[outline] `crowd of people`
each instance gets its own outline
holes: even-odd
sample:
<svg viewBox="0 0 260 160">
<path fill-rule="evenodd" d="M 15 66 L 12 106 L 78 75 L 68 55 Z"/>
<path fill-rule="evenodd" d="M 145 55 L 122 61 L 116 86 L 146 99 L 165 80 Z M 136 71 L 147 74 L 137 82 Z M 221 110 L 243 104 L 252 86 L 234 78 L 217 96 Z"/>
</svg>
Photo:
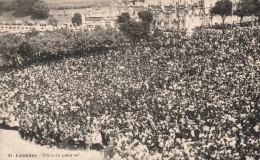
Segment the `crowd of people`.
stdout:
<svg viewBox="0 0 260 160">
<path fill-rule="evenodd" d="M 22 137 L 43 145 L 56 146 L 62 148 L 80 148 L 105 149 L 110 158 L 130 159 L 129 157 L 140 159 L 182 158 L 217 159 L 230 159 L 259 158 L 260 94 L 260 41 L 259 37 L 260 29 L 256 28 L 234 28 L 225 32 L 208 29 L 196 29 L 191 37 L 186 37 L 177 32 L 165 35 L 161 35 L 149 42 L 142 42 L 135 46 L 130 46 L 122 52 L 111 50 L 105 54 L 94 55 L 78 58 L 71 58 L 45 65 L 35 65 L 19 70 L 14 70 L 8 73 L 1 73 L 0 84 L 1 99 L 0 104 L 1 118 L 6 123 L 19 124 L 19 131 Z"/>
</svg>

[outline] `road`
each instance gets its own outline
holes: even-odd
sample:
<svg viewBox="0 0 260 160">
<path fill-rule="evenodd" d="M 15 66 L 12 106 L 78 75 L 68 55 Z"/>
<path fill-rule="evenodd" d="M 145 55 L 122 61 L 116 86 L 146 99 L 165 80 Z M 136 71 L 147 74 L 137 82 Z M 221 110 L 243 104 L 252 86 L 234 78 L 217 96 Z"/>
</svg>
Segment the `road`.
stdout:
<svg viewBox="0 0 260 160">
<path fill-rule="evenodd" d="M 66 160 L 100 160 L 104 159 L 104 154 L 98 151 L 88 150 L 84 151 L 80 150 L 69 150 L 54 148 L 50 148 L 47 146 L 42 146 L 38 145 L 33 142 L 26 141 L 22 139 L 21 138 L 18 132 L 18 131 L 0 129 L 0 160 L 53 160 L 61 160 L 59 159 Z"/>
</svg>

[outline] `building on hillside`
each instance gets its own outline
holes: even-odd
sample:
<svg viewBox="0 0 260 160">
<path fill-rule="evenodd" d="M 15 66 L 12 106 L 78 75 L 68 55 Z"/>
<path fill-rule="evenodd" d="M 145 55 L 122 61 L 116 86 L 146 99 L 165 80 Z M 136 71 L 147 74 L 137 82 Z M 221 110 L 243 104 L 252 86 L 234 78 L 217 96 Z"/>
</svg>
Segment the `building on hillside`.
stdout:
<svg viewBox="0 0 260 160">
<path fill-rule="evenodd" d="M 114 28 L 118 27 L 116 26 L 117 16 L 115 16 L 122 13 L 120 12 L 124 12 L 125 8 L 121 7 L 116 9 L 115 7 L 111 6 L 109 7 L 95 8 L 91 8 L 87 13 L 83 13 L 82 16 L 82 25 L 85 29 L 92 30 L 98 27 L 105 28 L 105 29 L 110 28 Z M 127 11 L 128 13 L 128 10 Z"/>
<path fill-rule="evenodd" d="M 129 5 L 114 5 L 109 7 L 95 8 L 90 9 L 88 12 L 83 14 L 83 26 L 87 26 L 87 28 L 95 28 L 95 26 L 101 26 L 102 28 L 106 28 L 110 27 L 113 28 L 117 28 L 117 18 L 121 13 L 128 12 L 133 19 L 138 19 L 138 12 L 146 10 L 150 10 L 153 14 L 154 21 L 153 22 L 153 28 L 159 28 L 165 30 L 170 29 L 185 28 L 191 30 L 197 26 L 213 24 L 217 23 L 221 23 L 221 17 L 217 16 L 212 17 L 210 14 L 210 9 L 213 7 L 217 0 L 172 0 L 172 2 L 165 3 L 163 0 L 159 0 L 156 5 L 156 3 L 151 4 L 147 1 L 143 0 L 131 0 Z M 230 17 L 228 17 L 226 22 L 231 22 Z M 232 19 L 237 19 L 236 17 Z"/>
<path fill-rule="evenodd" d="M 212 25 L 216 23 L 221 23 L 222 21 L 220 16 L 213 16 L 213 18 L 210 14 L 210 9 L 214 6 L 217 1 L 218 0 L 172 0 L 171 2 L 168 0 L 167 2 L 162 0 L 159 0 L 157 4 L 150 4 L 148 8 L 153 13 L 154 21 L 154 27 L 157 27 L 164 30 L 168 29 L 185 28 L 189 30 L 190 30 L 198 26 L 205 25 Z M 239 21 L 237 16 L 230 16 L 226 18 L 226 23 L 231 23 Z M 232 0 L 233 4 L 233 10 L 235 10 L 236 3 L 240 0 Z"/>
<path fill-rule="evenodd" d="M 85 17 L 85 18 L 84 22 L 83 27 L 88 30 L 92 30 L 98 27 L 106 29 L 109 28 L 116 28 L 116 20 L 118 19 L 114 18 L 110 18 L 98 17 Z"/>
<path fill-rule="evenodd" d="M 183 1 L 185 0 L 180 0 L 178 1 L 174 0 L 172 4 L 168 5 L 164 5 L 161 1 L 156 5 L 151 5 L 149 8 L 152 12 L 154 16 L 154 26 L 157 28 L 164 29 L 162 30 L 169 29 L 184 28 L 191 29 L 197 26 L 209 24 L 209 10 L 206 10 L 204 1 L 202 0 L 189 0 Z"/>
<path fill-rule="evenodd" d="M 143 6 L 145 4 L 145 0 L 131 0 L 130 3 L 131 6 Z"/>
<path fill-rule="evenodd" d="M 210 17 L 209 13 L 210 7 L 214 4 L 216 0 L 207 0 L 207 4 L 205 2 L 206 0 L 172 0 L 171 2 L 167 2 L 162 0 L 158 0 L 157 4 L 155 3 L 152 4 L 145 1 L 131 0 L 134 1 L 138 1 L 135 6 L 133 2 L 131 5 L 129 5 L 131 15 L 136 16 L 139 11 L 146 10 L 150 10 L 153 14 L 154 22 L 153 20 L 153 25 L 155 28 L 159 28 L 164 30 L 169 29 L 186 28 L 190 30 L 196 27 L 197 26 L 210 24 Z"/>
</svg>

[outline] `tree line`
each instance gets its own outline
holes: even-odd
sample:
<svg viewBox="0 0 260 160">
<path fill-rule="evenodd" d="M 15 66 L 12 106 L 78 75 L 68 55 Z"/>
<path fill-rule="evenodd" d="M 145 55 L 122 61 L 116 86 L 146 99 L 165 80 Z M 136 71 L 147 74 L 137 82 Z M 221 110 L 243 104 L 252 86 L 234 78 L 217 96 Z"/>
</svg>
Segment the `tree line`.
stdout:
<svg viewBox="0 0 260 160">
<path fill-rule="evenodd" d="M 260 13 L 260 1 L 258 0 L 240 0 L 236 7 L 235 11 L 234 9 L 234 4 L 229 0 L 218 0 L 215 5 L 210 11 L 211 15 L 218 15 L 222 17 L 222 23 L 224 24 L 226 17 L 232 15 L 232 11 L 233 13 L 233 14 L 238 16 L 239 18 L 240 16 L 240 24 L 245 16 L 252 16 L 254 15 L 259 17 Z"/>
<path fill-rule="evenodd" d="M 4 1 L 0 2 L 0 10 L 5 11 L 15 11 L 14 14 L 14 15 L 18 17 L 29 16 L 33 16 L 31 17 L 36 18 L 45 19 L 49 17 L 49 9 L 47 3 L 42 0 L 12 0 L 8 1 Z M 1 12 L 0 14 L 1 16 Z"/>
<path fill-rule="evenodd" d="M 130 39 L 134 41 L 131 41 L 135 43 L 143 39 L 147 39 L 151 29 L 151 24 L 153 20 L 153 15 L 151 11 L 144 10 L 146 11 L 142 11 L 138 12 L 139 20 L 131 18 L 129 13 L 127 12 L 122 13 L 120 14 L 122 15 L 118 16 L 117 22 L 119 25 L 119 29 Z M 72 23 L 77 25 L 78 26 L 82 25 L 82 15 L 79 13 L 75 13 L 71 20 Z"/>
</svg>

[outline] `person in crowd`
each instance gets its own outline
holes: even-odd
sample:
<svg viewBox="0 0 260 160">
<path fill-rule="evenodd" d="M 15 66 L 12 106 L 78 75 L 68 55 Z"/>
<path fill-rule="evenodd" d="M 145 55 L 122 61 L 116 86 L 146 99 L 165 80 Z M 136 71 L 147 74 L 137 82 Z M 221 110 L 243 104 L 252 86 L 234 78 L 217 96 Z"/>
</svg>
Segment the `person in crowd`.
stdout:
<svg viewBox="0 0 260 160">
<path fill-rule="evenodd" d="M 34 96 L 36 102 L 28 95 L 16 94 L 12 97 L 21 103 L 12 105 L 13 109 L 1 104 L 1 112 L 9 113 L 2 118 L 8 124 L 9 114 L 19 118 L 19 132 L 22 138 L 39 143 L 43 145 L 56 146 L 60 148 L 83 148 L 99 150 L 105 148 L 110 151 L 115 146 L 114 152 L 120 152 L 137 139 L 140 145 L 144 145 L 151 151 L 170 154 L 172 150 L 178 151 L 183 150 L 205 158 L 239 159 L 247 156 L 254 155 L 259 147 L 259 87 L 260 55 L 259 28 L 234 28 L 230 30 L 226 30 L 224 34 L 217 30 L 202 28 L 197 28 L 191 37 L 186 37 L 177 31 L 167 35 L 163 35 L 142 46 L 146 46 L 139 53 L 137 48 L 133 48 L 135 54 L 127 53 L 121 55 L 117 52 L 111 52 L 106 55 L 91 55 L 87 58 L 63 60 L 66 65 L 59 63 L 47 66 L 42 66 L 44 79 L 33 72 L 26 73 L 31 77 L 37 78 L 16 82 L 18 86 L 23 86 L 29 90 L 33 86 L 38 86 L 38 90 L 45 90 L 50 88 L 50 92 L 45 95 Z M 55 65 L 60 65 L 61 70 L 55 69 Z M 86 72 L 86 75 L 79 75 L 80 71 Z M 75 68 L 69 66 L 79 66 L 78 72 Z M 184 144 L 189 144 L 194 148 L 189 148 Z M 10 83 L 7 77 L 8 81 L 0 79 L 5 83 Z M 200 155 L 199 149 L 205 155 Z M 53 82 L 54 78 L 60 81 Z M 63 90 L 70 93 L 66 94 Z"/>
</svg>

